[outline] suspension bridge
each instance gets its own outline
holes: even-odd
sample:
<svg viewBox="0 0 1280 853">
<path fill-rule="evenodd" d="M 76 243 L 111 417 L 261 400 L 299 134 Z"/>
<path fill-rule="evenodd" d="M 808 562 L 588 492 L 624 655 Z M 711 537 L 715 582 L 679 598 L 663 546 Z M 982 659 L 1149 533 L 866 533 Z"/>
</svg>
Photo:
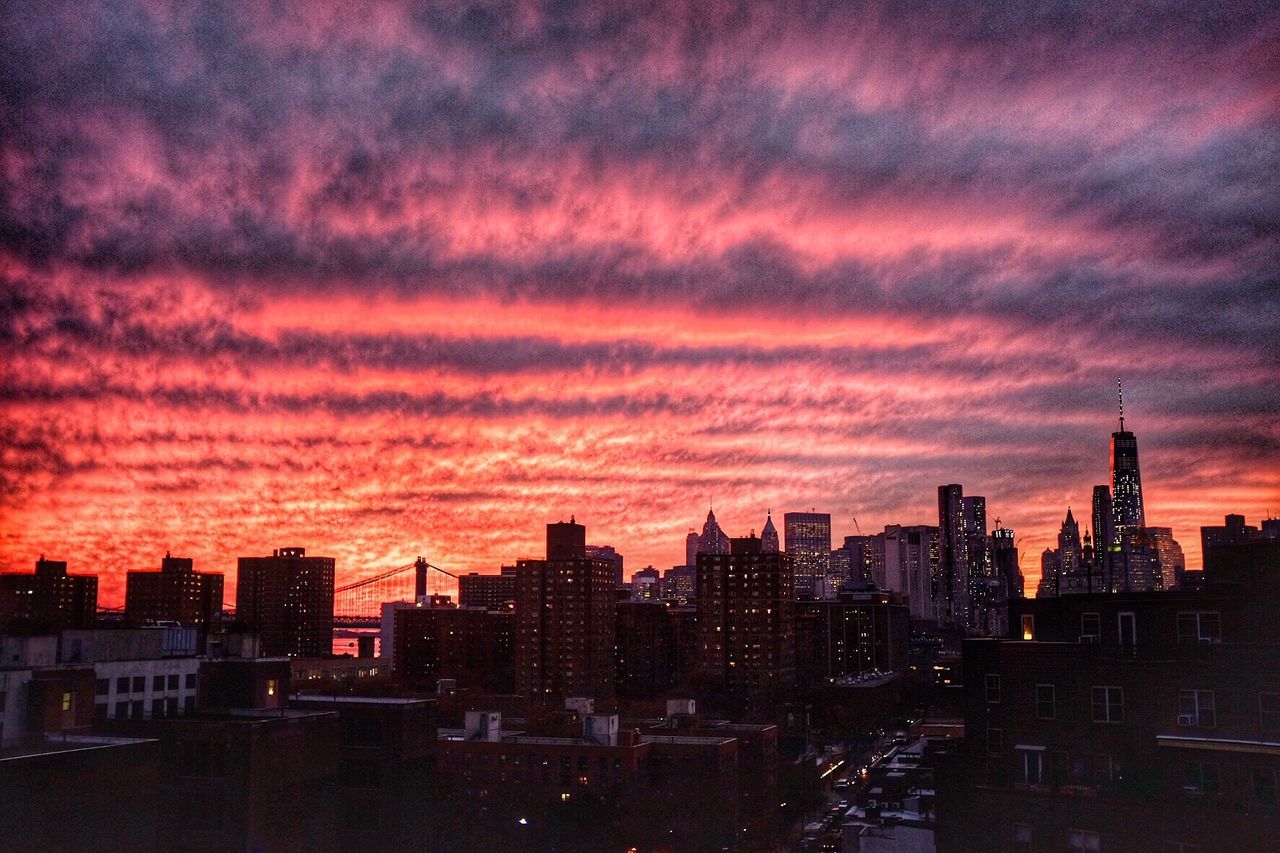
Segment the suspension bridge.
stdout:
<svg viewBox="0 0 1280 853">
<path fill-rule="evenodd" d="M 334 627 L 377 627 L 380 623 L 381 604 L 392 601 L 414 601 L 419 597 L 431 594 L 450 594 L 456 600 L 458 575 L 429 563 L 419 556 L 414 562 L 378 573 L 334 588 Z"/>
</svg>

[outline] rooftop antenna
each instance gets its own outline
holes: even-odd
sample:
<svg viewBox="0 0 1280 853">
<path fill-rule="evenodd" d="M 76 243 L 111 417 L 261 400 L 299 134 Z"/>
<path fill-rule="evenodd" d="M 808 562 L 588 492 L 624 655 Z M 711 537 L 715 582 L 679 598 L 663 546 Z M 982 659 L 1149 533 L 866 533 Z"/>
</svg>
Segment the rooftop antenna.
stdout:
<svg viewBox="0 0 1280 853">
<path fill-rule="evenodd" d="M 1124 432 L 1123 395 L 1122 381 L 1118 376 L 1117 381 L 1117 385 L 1119 402 L 1120 420 L 1120 432 Z"/>
</svg>

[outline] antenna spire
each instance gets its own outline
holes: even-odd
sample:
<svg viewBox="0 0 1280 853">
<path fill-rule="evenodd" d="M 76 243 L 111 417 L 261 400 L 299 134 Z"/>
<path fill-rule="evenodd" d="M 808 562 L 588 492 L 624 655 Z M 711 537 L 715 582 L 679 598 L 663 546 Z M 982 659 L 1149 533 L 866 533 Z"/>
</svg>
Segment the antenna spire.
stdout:
<svg viewBox="0 0 1280 853">
<path fill-rule="evenodd" d="M 1119 419 L 1121 433 L 1125 431 L 1124 426 L 1123 397 L 1123 390 L 1121 378 L 1117 378 L 1117 386 L 1119 403 L 1120 421 Z"/>
</svg>

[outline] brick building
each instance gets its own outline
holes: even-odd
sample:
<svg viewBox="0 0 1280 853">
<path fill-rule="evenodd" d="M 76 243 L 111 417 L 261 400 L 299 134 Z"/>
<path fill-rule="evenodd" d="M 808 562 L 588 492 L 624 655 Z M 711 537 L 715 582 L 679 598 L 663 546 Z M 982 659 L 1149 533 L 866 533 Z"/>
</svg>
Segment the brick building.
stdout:
<svg viewBox="0 0 1280 853">
<path fill-rule="evenodd" d="M 835 601 L 801 601 L 796 604 L 796 643 L 797 677 L 802 686 L 872 671 L 895 672 L 905 668 L 909 649 L 909 609 L 903 597 L 894 593 L 878 591 L 874 592 L 841 592 Z"/>
<path fill-rule="evenodd" d="M 570 521 L 547 525 L 547 558 L 543 560 L 520 560 L 517 564 L 515 660 L 515 687 L 518 694 L 542 698 L 582 695 L 598 697 L 612 695 L 615 676 L 615 570 L 609 561 L 586 556 L 585 527 Z"/>
<path fill-rule="evenodd" d="M 1280 831 L 1276 796 L 1280 761 L 1280 637 L 1274 618 L 1276 601 L 1226 585 L 1198 591 L 1086 595 L 1014 603 L 1011 618 L 1020 639 L 978 639 L 965 641 L 963 672 L 966 737 L 963 761 L 949 768 L 938 792 L 938 849 L 974 851 L 1121 850 L 1127 851 L 1268 850 Z"/>
<path fill-rule="evenodd" d="M 70 627 L 82 628 L 93 627 L 97 618 L 97 576 L 68 575 L 66 561 L 46 560 L 42 555 L 35 565 L 35 573 L 0 573 L 0 630 L 7 630 L 20 626 L 26 629 L 53 630 Z"/>
<path fill-rule="evenodd" d="M 335 559 L 326 557 L 307 557 L 303 548 L 276 549 L 270 557 L 243 557 L 238 560 L 237 596 L 237 619 L 260 636 L 261 654 L 313 657 L 331 653 L 333 624 Z"/>
<path fill-rule="evenodd" d="M 698 554 L 697 596 L 698 668 L 701 677 L 734 693 L 754 695 L 790 688 L 796 684 L 795 593 L 791 558 L 787 554 L 763 552 L 758 537 L 732 539 L 730 554 Z"/>
<path fill-rule="evenodd" d="M 125 613 L 125 621 L 136 626 L 168 621 L 204 629 L 221 613 L 223 605 L 223 574 L 194 572 L 192 559 L 175 557 L 165 554 L 160 571 L 131 571 L 127 573 Z"/>
</svg>

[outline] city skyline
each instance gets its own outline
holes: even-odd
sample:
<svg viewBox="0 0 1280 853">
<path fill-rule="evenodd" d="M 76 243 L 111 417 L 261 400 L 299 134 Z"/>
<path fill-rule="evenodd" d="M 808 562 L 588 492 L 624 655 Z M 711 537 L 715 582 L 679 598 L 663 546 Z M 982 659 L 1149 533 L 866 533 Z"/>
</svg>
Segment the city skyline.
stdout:
<svg viewBox="0 0 1280 853">
<path fill-rule="evenodd" d="M 1238 512 L 1252 519 L 1280 512 L 1280 297 L 1276 199 L 1280 197 L 1280 73 L 1270 49 L 1280 29 L 1274 8 L 1234 6 L 1230 15 L 1171 6 L 1117 18 L 1112 10 L 997 4 L 979 12 L 880 3 L 856 10 L 818 4 L 782 12 L 691 7 L 657 25 L 643 12 L 439 9 L 324 7 L 284 16 L 253 6 L 172 9 L 127 3 L 0 11 L 0 511 L 0 571 L 28 571 L 40 554 L 100 579 L 100 600 L 123 604 L 126 571 L 155 568 L 166 551 L 224 575 L 233 601 L 236 558 L 296 545 L 335 558 L 338 584 L 424 556 L 454 572 L 487 571 L 540 551 L 538 525 L 575 515 L 634 568 L 683 563 L 683 536 L 712 506 L 729 536 L 761 531 L 767 510 L 830 512 L 833 543 L 889 525 L 937 524 L 937 487 L 960 483 L 1018 535 L 1028 590 L 1069 506 L 1085 528 L 1094 485 L 1109 482 L 1107 437 L 1116 427 L 1114 378 L 1125 378 L 1126 426 L 1140 442 L 1146 522 L 1173 529 L 1193 570 L 1201 561 L 1197 530 Z"/>
</svg>

